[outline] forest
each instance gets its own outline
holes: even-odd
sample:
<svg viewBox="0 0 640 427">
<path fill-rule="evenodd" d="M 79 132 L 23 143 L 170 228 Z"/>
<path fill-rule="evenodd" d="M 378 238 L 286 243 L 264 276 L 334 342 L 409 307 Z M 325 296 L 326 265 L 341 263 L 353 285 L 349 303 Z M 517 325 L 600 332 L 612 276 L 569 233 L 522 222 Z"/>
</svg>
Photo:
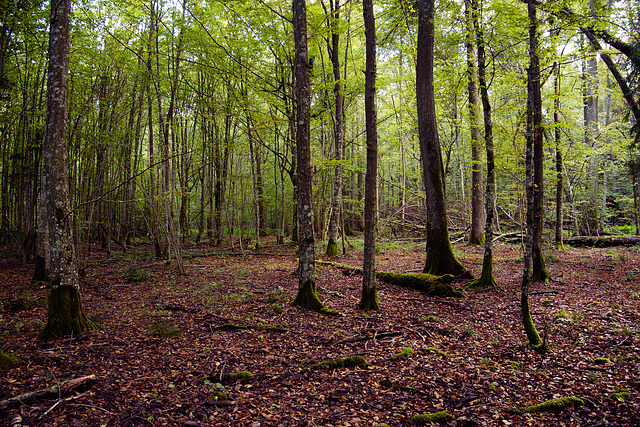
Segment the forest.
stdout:
<svg viewBox="0 0 640 427">
<path fill-rule="evenodd" d="M 636 336 L 640 314 L 640 2 L 609 0 L 322 0 L 140 1 L 2 0 L 0 11 L 0 264 L 0 418 L 2 425 L 343 425 L 634 425 L 640 422 L 640 354 Z"/>
</svg>

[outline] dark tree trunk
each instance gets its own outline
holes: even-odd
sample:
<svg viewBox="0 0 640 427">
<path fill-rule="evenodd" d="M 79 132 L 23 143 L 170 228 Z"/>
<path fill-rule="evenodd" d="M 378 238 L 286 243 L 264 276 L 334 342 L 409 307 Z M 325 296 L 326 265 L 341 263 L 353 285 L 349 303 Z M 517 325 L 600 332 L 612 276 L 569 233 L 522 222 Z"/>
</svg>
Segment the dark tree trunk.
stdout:
<svg viewBox="0 0 640 427">
<path fill-rule="evenodd" d="M 338 28 L 339 20 L 339 0 L 330 0 L 331 26 L 332 33 L 331 38 L 331 44 L 327 43 L 332 65 L 334 80 L 334 100 L 335 104 L 334 125 L 334 137 L 335 163 L 333 183 L 333 195 L 331 207 L 331 213 L 329 221 L 329 237 L 326 251 L 326 255 L 330 257 L 338 255 L 338 247 L 340 211 L 342 203 L 343 171 L 344 143 L 344 105 L 343 88 L 340 82 L 341 78 L 339 53 L 340 37 Z"/>
<path fill-rule="evenodd" d="M 425 273 L 436 275 L 450 274 L 457 275 L 469 273 L 455 257 L 451 245 L 448 232 L 443 177 L 443 167 L 436 119 L 433 80 L 434 42 L 434 0 L 418 0 L 418 43 L 416 69 L 416 89 L 418 120 L 419 141 L 423 167 L 423 177 L 426 194 L 427 218 L 427 235 Z"/>
<path fill-rule="evenodd" d="M 51 283 L 52 289 L 49 297 L 48 318 L 41 335 L 41 339 L 49 339 L 69 334 L 79 334 L 94 327 L 83 312 L 80 291 L 80 286 L 76 262 L 75 244 L 73 239 L 68 180 L 67 137 L 69 71 L 69 58 L 70 0 L 53 0 L 50 6 L 49 61 L 47 91 L 47 115 L 46 134 L 43 150 L 43 171 L 46 188 L 44 188 L 49 222 L 49 243 L 51 267 Z"/>
<path fill-rule="evenodd" d="M 483 265 L 482 273 L 480 278 L 470 283 L 468 287 L 473 288 L 498 287 L 493 275 L 493 258 L 492 254 L 493 246 L 493 225 L 495 206 L 495 176 L 494 153 L 493 135 L 491 107 L 490 103 L 486 78 L 486 62 L 484 46 L 484 39 L 483 30 L 480 23 L 480 9 L 477 1 L 473 1 L 472 4 L 465 2 L 469 16 L 475 28 L 476 34 L 478 57 L 478 73 L 483 109 L 486 153 L 487 169 L 487 174 L 485 202 L 485 210 L 486 214 Z"/>
<path fill-rule="evenodd" d="M 562 251 L 564 250 L 563 235 L 563 163 L 561 147 L 560 110 L 560 65 L 557 63 L 554 64 L 555 71 L 554 90 L 554 137 L 556 157 L 555 159 L 556 175 L 556 213 L 555 236 L 554 242 L 556 249 Z"/>
<path fill-rule="evenodd" d="M 477 9 L 471 10 L 470 0 L 465 1 L 466 24 L 465 43 L 467 54 L 468 98 L 472 160 L 471 205 L 472 210 L 471 215 L 471 227 L 469 240 L 469 244 L 474 245 L 480 245 L 484 243 L 485 236 L 484 232 L 485 216 L 482 161 L 481 157 L 482 145 L 480 127 L 480 116 L 478 96 L 478 88 L 476 82 L 477 77 L 476 56 L 474 50 L 473 34 L 474 32 L 473 18 L 472 13 L 480 13 Z"/>
<path fill-rule="evenodd" d="M 312 173 L 310 161 L 310 67 L 307 48 L 307 30 L 306 5 L 305 0 L 293 0 L 293 19 L 295 50 L 296 106 L 296 132 L 297 170 L 298 180 L 297 184 L 298 204 L 297 214 L 299 234 L 299 257 L 298 274 L 299 280 L 298 293 L 292 304 L 310 309 L 319 310 L 324 308 L 318 297 L 316 290 L 312 192 Z"/>
<path fill-rule="evenodd" d="M 364 253 L 363 276 L 362 295 L 359 307 L 364 310 L 379 310 L 380 306 L 378 301 L 375 265 L 377 192 L 377 164 L 378 148 L 376 98 L 376 39 L 373 0 L 363 0 L 363 12 L 365 28 L 366 48 L 365 99 L 367 161 L 365 181 L 364 232 Z"/>
<path fill-rule="evenodd" d="M 529 32 L 530 43 L 529 47 L 528 90 L 527 119 L 527 137 L 532 138 L 533 150 L 533 206 L 534 212 L 533 222 L 532 261 L 532 282 L 540 281 L 547 282 L 549 279 L 541 246 L 544 221 L 544 161 L 543 138 L 542 105 L 540 75 L 538 51 L 537 21 L 535 5 L 528 5 L 534 10 L 529 10 L 530 27 Z"/>
<path fill-rule="evenodd" d="M 531 262 L 532 258 L 535 224 L 534 199 L 533 164 L 535 139 L 534 135 L 536 131 L 541 134 L 541 129 L 535 127 L 535 107 L 534 94 L 535 88 L 532 84 L 532 68 L 537 65 L 537 24 L 535 0 L 528 0 L 528 13 L 530 22 L 529 31 L 530 45 L 529 49 L 530 61 L 527 107 L 527 133 L 526 156 L 526 184 L 527 206 L 527 231 L 525 243 L 524 269 L 521 290 L 521 309 L 524 328 L 530 345 L 535 348 L 545 349 L 545 347 L 538 333 L 532 318 L 528 298 L 531 279 Z"/>
</svg>

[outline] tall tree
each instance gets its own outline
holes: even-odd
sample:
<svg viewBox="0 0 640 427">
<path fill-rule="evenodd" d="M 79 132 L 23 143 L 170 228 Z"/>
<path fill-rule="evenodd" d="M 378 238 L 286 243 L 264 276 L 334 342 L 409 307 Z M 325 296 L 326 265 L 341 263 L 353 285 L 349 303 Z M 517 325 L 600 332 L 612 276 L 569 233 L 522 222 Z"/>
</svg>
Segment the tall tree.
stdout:
<svg viewBox="0 0 640 427">
<path fill-rule="evenodd" d="M 474 245 L 479 245 L 484 243 L 485 237 L 484 231 L 485 215 L 483 180 L 483 170 L 481 158 L 482 146 L 480 127 L 480 105 L 478 101 L 478 93 L 477 80 L 478 68 L 476 65 L 476 55 L 474 51 L 474 29 L 472 13 L 478 13 L 477 9 L 471 12 L 470 0 L 465 0 L 465 20 L 466 24 L 465 39 L 465 45 L 467 53 L 468 102 L 472 159 L 471 206 L 472 210 L 471 215 L 471 227 L 469 239 L 469 244 Z"/>
<path fill-rule="evenodd" d="M 538 103 L 536 98 L 540 96 L 540 90 L 539 69 L 536 75 L 536 69 L 538 65 L 537 50 L 538 39 L 537 32 L 537 21 L 535 0 L 528 0 L 527 4 L 529 20 L 529 57 L 527 111 L 526 174 L 527 216 L 527 229 L 525 245 L 524 269 L 521 290 L 521 310 L 524 328 L 530 345 L 541 351 L 547 351 L 546 345 L 539 336 L 531 315 L 528 297 L 531 280 L 531 262 L 533 254 L 534 233 L 536 225 L 534 202 L 535 197 L 534 170 L 535 144 L 542 140 L 542 122 L 541 109 L 537 114 L 536 110 Z"/>
<path fill-rule="evenodd" d="M 327 42 L 327 46 L 331 61 L 334 80 L 334 88 L 333 86 L 335 108 L 334 119 L 334 147 L 335 153 L 334 158 L 335 162 L 333 184 L 333 195 L 331 207 L 331 213 L 329 221 L 329 236 L 326 252 L 327 256 L 336 256 L 338 253 L 339 222 L 342 203 L 343 175 L 344 137 L 344 97 L 340 66 L 340 30 L 339 32 L 340 7 L 339 0 L 330 0 L 329 5 L 331 36 L 331 43 Z"/>
<path fill-rule="evenodd" d="M 298 253 L 299 257 L 298 274 L 299 281 L 298 292 L 292 304 L 311 309 L 320 310 L 324 308 L 318 297 L 316 288 L 313 217 L 311 155 L 310 148 L 310 66 L 307 45 L 307 28 L 306 5 L 305 0 L 293 0 L 293 18 L 295 53 L 296 128 L 296 137 L 298 188 L 298 214 L 297 214 L 299 233 Z"/>
<path fill-rule="evenodd" d="M 529 66 L 527 72 L 528 93 L 527 112 L 527 138 L 532 138 L 533 150 L 533 206 L 532 265 L 532 282 L 540 281 L 547 282 L 549 279 L 542 250 L 542 237 L 544 222 L 544 161 L 542 107 L 541 86 L 538 47 L 538 27 L 535 3 L 532 7 L 530 4 L 528 8 L 533 7 L 533 11 L 529 10 Z"/>
<path fill-rule="evenodd" d="M 560 102 L 560 65 L 556 62 L 554 65 L 554 135 L 555 148 L 556 186 L 556 218 L 554 243 L 557 250 L 564 251 L 563 234 L 563 170 L 563 158 L 561 148 L 560 110 L 561 105 Z"/>
<path fill-rule="evenodd" d="M 76 262 L 75 246 L 72 233 L 72 222 L 69 193 L 67 150 L 67 130 L 68 108 L 69 64 L 70 0 L 52 0 L 50 7 L 49 59 L 47 89 L 47 109 L 46 134 L 43 149 L 43 169 L 46 203 L 49 231 L 49 240 L 51 271 L 51 292 L 49 298 L 47 322 L 41 334 L 43 340 L 70 334 L 79 334 L 94 327 L 86 317 L 82 307 L 79 279 Z"/>
<path fill-rule="evenodd" d="M 366 48 L 365 99 L 367 161 L 365 181 L 364 244 L 364 255 L 362 295 L 359 307 L 364 310 L 376 310 L 380 309 L 377 295 L 376 272 L 375 267 L 376 227 L 378 198 L 377 194 L 378 152 L 377 118 L 376 105 L 376 39 L 374 9 L 372 0 L 363 0 L 363 12 L 365 28 Z"/>
<path fill-rule="evenodd" d="M 467 19 L 471 20 L 476 33 L 478 60 L 478 76 L 483 108 L 485 139 L 487 171 L 485 202 L 486 215 L 483 266 L 481 277 L 467 285 L 471 288 L 498 287 L 493 275 L 493 226 L 495 206 L 495 169 L 492 116 L 486 77 L 486 66 L 484 34 L 480 21 L 480 7 L 477 0 L 465 1 L 468 15 Z"/>
<path fill-rule="evenodd" d="M 419 142 L 423 168 L 423 177 L 426 194 L 427 220 L 427 227 L 426 260 L 423 272 L 436 275 L 448 274 L 459 275 L 469 272 L 454 256 L 448 233 L 443 177 L 444 172 L 437 126 L 433 80 L 434 48 L 435 37 L 434 32 L 435 0 L 418 0 L 418 37 L 416 67 L 416 89 Z"/>
</svg>

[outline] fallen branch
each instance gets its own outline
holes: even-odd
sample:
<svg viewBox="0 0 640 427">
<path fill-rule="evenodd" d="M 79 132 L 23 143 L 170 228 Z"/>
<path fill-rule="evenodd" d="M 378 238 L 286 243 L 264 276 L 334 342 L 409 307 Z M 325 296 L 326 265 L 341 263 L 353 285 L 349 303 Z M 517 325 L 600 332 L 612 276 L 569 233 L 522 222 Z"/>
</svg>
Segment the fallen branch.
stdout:
<svg viewBox="0 0 640 427">
<path fill-rule="evenodd" d="M 11 397 L 5 400 L 0 401 L 0 409 L 5 410 L 14 406 L 18 406 L 32 400 L 43 399 L 58 398 L 69 393 L 83 389 L 85 387 L 90 387 L 91 385 L 96 379 L 96 375 L 90 375 L 69 380 L 45 389 L 42 389 L 30 392 L 17 396 Z"/>
<path fill-rule="evenodd" d="M 365 334 L 356 336 L 338 341 L 337 344 L 342 344 L 346 343 L 366 341 L 376 339 L 380 339 L 389 337 L 393 337 L 402 335 L 402 332 L 387 332 L 377 333 L 377 332 L 372 335 L 370 334 Z"/>
<path fill-rule="evenodd" d="M 632 246 L 640 243 L 640 236 L 627 236 L 623 237 L 615 236 L 577 236 L 563 239 L 565 243 L 576 247 L 581 247 L 585 246 L 602 248 L 606 247 L 625 246 Z"/>
<path fill-rule="evenodd" d="M 277 332 L 281 333 L 290 332 L 284 325 L 240 325 L 236 324 L 226 323 L 212 328 L 212 330 L 223 331 L 246 330 L 259 330 L 264 331 Z"/>
</svg>

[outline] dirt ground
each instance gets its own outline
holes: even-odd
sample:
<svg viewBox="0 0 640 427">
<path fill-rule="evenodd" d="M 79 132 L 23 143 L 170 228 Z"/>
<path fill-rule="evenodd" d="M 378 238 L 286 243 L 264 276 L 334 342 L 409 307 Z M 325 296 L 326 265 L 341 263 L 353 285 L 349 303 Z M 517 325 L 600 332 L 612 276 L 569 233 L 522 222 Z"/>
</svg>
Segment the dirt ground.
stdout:
<svg viewBox="0 0 640 427">
<path fill-rule="evenodd" d="M 528 348 L 520 318 L 519 292 L 523 267 L 521 247 L 499 243 L 495 249 L 495 276 L 502 288 L 469 292 L 464 299 L 430 298 L 418 291 L 378 282 L 381 311 L 365 313 L 358 309 L 362 278 L 325 265 L 317 265 L 321 301 L 340 314 L 332 317 L 290 306 L 297 289 L 295 248 L 264 243 L 260 254 L 200 245 L 186 251 L 186 276 L 178 275 L 175 268 L 152 259 L 149 248 L 108 255 L 95 248 L 83 261 L 82 293 L 86 312 L 100 327 L 99 331 L 49 342 L 36 339 L 46 319 L 47 289 L 29 284 L 33 268 L 4 253 L 0 261 L 0 350 L 19 357 L 19 364 L 0 373 L 0 400 L 51 387 L 71 379 L 94 375 L 85 387 L 20 401 L 0 410 L 0 425 L 8 425 L 19 416 L 23 426 L 344 426 L 407 425 L 413 415 L 445 411 L 453 416 L 450 426 L 611 426 L 640 425 L 640 248 L 547 250 L 548 270 L 554 281 L 532 285 L 530 300 L 535 323 L 553 352 L 540 356 Z M 377 257 L 378 269 L 400 272 L 419 271 L 424 261 L 423 243 L 382 241 Z M 529 414 L 522 407 L 569 395 L 583 400 L 583 404 L 557 413 Z M 462 262 L 478 276 L 481 268 L 483 248 L 455 245 L 455 250 Z M 361 355 L 367 364 L 351 367 L 327 368 L 313 364 Z M 363 253 L 353 249 L 349 254 L 330 260 L 360 267 Z M 236 372 L 251 372 L 252 379 L 233 379 Z M 250 326 L 244 329 L 219 328 L 226 324 Z"/>
</svg>

